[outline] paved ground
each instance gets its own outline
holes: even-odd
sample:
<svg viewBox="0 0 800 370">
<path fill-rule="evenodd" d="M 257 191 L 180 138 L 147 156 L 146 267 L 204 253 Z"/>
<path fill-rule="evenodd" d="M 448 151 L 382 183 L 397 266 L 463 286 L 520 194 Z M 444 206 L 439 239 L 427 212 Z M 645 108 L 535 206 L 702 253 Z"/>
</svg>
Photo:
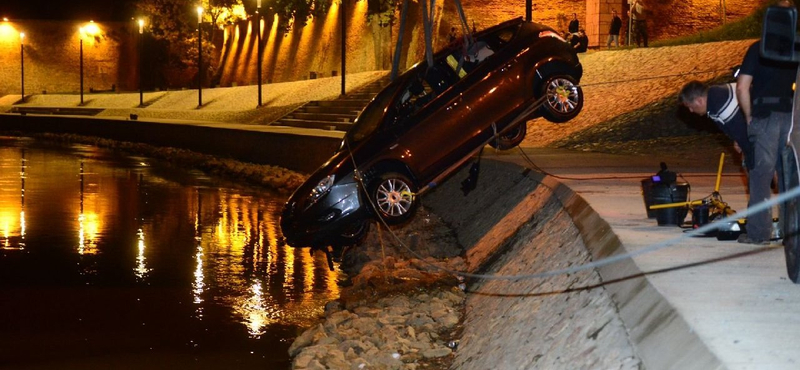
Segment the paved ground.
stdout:
<svg viewBox="0 0 800 370">
<path fill-rule="evenodd" d="M 786 276 L 783 248 L 779 246 L 763 247 L 740 244 L 733 241 L 719 241 L 714 238 L 692 238 L 681 240 L 672 247 L 637 257 L 633 260 L 650 283 L 676 311 L 679 317 L 719 361 L 724 369 L 796 369 L 800 367 L 800 347 L 795 342 L 800 329 L 800 317 L 796 313 L 800 303 L 800 285 L 793 284 Z M 571 179 L 559 179 L 584 199 L 609 224 L 627 251 L 633 252 L 660 241 L 680 237 L 683 231 L 676 227 L 657 226 L 655 219 L 647 219 L 640 190 L 640 179 L 655 172 L 661 160 L 670 163 L 672 169 L 683 174 L 692 186 L 690 199 L 700 199 L 713 191 L 718 158 L 697 158 L 686 152 L 671 158 L 641 157 L 569 152 L 550 149 L 525 149 L 528 156 L 545 171 Z M 729 160 L 725 165 L 720 194 L 735 209 L 744 209 L 746 205 L 746 189 L 743 178 L 734 162 Z M 525 165 L 525 161 L 517 150 L 500 155 L 488 156 Z M 669 354 L 664 354 L 663 364 L 670 364 Z M 592 179 L 601 177 L 619 177 L 612 179 Z"/>
</svg>

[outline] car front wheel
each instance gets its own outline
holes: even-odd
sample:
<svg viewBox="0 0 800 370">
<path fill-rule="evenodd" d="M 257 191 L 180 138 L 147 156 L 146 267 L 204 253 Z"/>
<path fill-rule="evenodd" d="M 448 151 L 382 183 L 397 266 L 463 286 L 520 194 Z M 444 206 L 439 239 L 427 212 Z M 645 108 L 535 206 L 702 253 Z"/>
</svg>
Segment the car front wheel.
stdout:
<svg viewBox="0 0 800 370">
<path fill-rule="evenodd" d="M 577 83 L 575 79 L 568 75 L 554 75 L 547 78 L 540 92 L 539 97 L 546 97 L 540 109 L 542 116 L 548 120 L 555 123 L 562 123 L 570 120 L 578 115 L 582 108 L 584 99 L 583 93 L 581 88 Z"/>
<path fill-rule="evenodd" d="M 370 199 L 374 204 L 380 217 L 384 219 L 386 223 L 392 225 L 401 223 L 409 219 L 415 211 L 417 206 L 416 193 L 417 189 L 413 182 L 403 174 L 395 172 L 388 172 L 379 176 L 370 188 Z"/>
</svg>

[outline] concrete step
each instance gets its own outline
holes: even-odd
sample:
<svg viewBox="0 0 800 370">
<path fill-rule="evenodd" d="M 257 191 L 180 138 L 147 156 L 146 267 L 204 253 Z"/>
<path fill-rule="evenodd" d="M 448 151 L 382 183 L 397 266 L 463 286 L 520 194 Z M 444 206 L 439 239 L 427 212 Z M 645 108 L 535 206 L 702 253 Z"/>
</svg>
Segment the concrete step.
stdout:
<svg viewBox="0 0 800 370">
<path fill-rule="evenodd" d="M 366 100 L 368 101 L 372 99 L 377 93 L 377 92 L 374 93 L 370 92 L 353 92 L 355 93 L 350 93 L 336 100 Z"/>
<path fill-rule="evenodd" d="M 94 116 L 105 110 L 100 108 L 91 108 L 69 107 L 13 107 L 10 111 L 10 113 L 28 114 L 57 115 L 75 115 Z"/>
<path fill-rule="evenodd" d="M 296 112 L 307 113 L 339 114 L 356 116 L 360 111 L 364 107 L 348 107 L 312 106 L 306 105 L 296 110 Z"/>
<path fill-rule="evenodd" d="M 273 125 L 284 126 L 319 129 L 326 130 L 330 130 L 347 131 L 352 126 L 352 122 L 339 122 L 317 121 L 296 119 L 286 118 L 282 118 L 274 123 Z"/>
<path fill-rule="evenodd" d="M 309 102 L 308 106 L 333 107 L 343 107 L 354 108 L 360 110 L 364 108 L 370 100 L 332 100 L 330 101 L 315 101 Z"/>
<path fill-rule="evenodd" d="M 355 114 L 347 114 L 325 113 L 314 113 L 294 112 L 290 114 L 285 118 L 308 120 L 313 121 L 340 122 L 353 122 L 357 115 Z"/>
</svg>

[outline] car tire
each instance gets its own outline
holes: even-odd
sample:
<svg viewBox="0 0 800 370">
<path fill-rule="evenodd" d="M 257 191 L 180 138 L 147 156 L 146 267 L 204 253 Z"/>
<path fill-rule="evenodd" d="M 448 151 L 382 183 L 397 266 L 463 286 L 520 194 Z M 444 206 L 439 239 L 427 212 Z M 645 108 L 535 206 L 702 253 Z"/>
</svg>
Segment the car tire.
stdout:
<svg viewBox="0 0 800 370">
<path fill-rule="evenodd" d="M 545 97 L 540 110 L 542 116 L 549 121 L 556 123 L 562 123 L 570 120 L 578 115 L 582 108 L 584 100 L 584 96 L 581 88 L 575 79 L 568 75 L 562 74 L 555 74 L 548 77 L 540 89 L 538 97 Z"/>
<path fill-rule="evenodd" d="M 796 198 L 792 198 L 783 206 L 783 241 L 787 270 L 788 276 L 793 283 L 800 283 L 800 201 Z M 796 159 L 793 152 L 784 168 L 784 178 L 786 182 L 787 191 L 800 185 L 800 174 L 797 172 Z"/>
<path fill-rule="evenodd" d="M 416 198 L 417 187 L 409 177 L 404 174 L 396 172 L 387 172 L 380 175 L 372 182 L 369 188 L 369 196 L 370 200 L 373 204 L 378 217 L 382 218 L 387 224 L 394 225 L 402 223 L 411 218 L 416 210 L 418 202 Z"/>
<path fill-rule="evenodd" d="M 494 138 L 489 142 L 489 145 L 494 148 L 500 150 L 506 150 L 511 149 L 519 145 L 524 139 L 526 135 L 527 127 L 526 122 L 521 122 L 515 127 L 510 129 L 505 133 Z"/>
<path fill-rule="evenodd" d="M 332 246 L 340 248 L 345 247 L 356 246 L 362 242 L 370 230 L 370 221 L 367 219 L 354 222 L 349 225 L 338 234 L 331 242 Z"/>
</svg>

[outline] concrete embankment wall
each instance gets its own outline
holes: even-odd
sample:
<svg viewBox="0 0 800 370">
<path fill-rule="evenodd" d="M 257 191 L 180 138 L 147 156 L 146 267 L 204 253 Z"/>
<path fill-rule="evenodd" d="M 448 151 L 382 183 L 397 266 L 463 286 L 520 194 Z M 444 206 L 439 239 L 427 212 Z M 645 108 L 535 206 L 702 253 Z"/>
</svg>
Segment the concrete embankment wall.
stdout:
<svg viewBox="0 0 800 370">
<path fill-rule="evenodd" d="M 592 270 L 546 278 L 515 281 L 493 280 L 475 280 L 469 285 L 462 340 L 456 355 L 455 367 L 461 369 L 518 368 L 573 369 L 581 368 L 712 369 L 722 368 L 721 364 L 657 290 L 647 280 L 632 260 L 627 260 Z M 465 197 L 460 189 L 460 182 L 468 176 L 466 167 L 422 199 L 425 205 L 442 218 L 454 229 L 460 242 L 466 248 L 469 270 L 489 274 L 512 275 L 529 274 L 565 268 L 624 253 L 625 249 L 609 226 L 579 195 L 553 179 L 511 164 L 483 160 L 477 188 Z"/>
<path fill-rule="evenodd" d="M 0 114 L 0 131 L 13 131 L 39 133 L 66 133 L 93 136 L 116 140 L 192 150 L 197 152 L 254 163 L 274 165 L 300 172 L 311 173 L 329 158 L 341 142 L 341 138 L 327 137 L 315 137 L 295 134 L 236 129 L 233 125 L 193 124 L 138 121 L 89 117 L 49 116 L 6 114 Z"/>
</svg>

